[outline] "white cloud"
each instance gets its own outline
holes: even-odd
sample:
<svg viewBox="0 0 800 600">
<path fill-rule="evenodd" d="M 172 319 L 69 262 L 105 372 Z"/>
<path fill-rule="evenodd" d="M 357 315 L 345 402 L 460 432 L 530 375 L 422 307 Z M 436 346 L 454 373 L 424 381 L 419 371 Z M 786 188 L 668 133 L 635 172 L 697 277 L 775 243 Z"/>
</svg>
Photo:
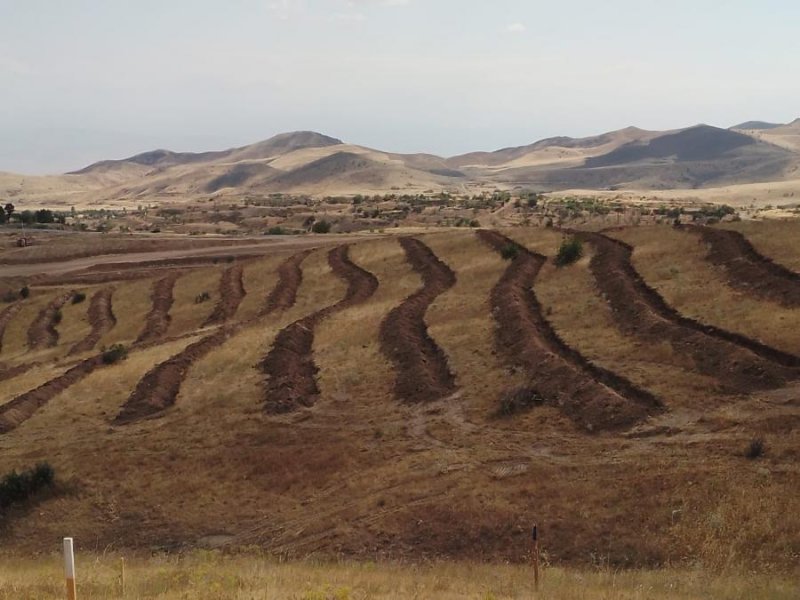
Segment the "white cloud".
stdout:
<svg viewBox="0 0 800 600">
<path fill-rule="evenodd" d="M 512 33 L 522 33 L 526 31 L 526 28 L 524 24 L 517 22 L 510 24 L 506 27 L 507 32 Z"/>
</svg>

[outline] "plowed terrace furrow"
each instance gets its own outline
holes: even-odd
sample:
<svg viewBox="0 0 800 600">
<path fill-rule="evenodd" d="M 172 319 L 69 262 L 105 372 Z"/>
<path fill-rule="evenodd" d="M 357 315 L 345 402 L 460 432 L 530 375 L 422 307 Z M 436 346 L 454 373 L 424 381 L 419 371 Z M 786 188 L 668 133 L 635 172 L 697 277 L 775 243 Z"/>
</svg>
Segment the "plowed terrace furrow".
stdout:
<svg viewBox="0 0 800 600">
<path fill-rule="evenodd" d="M 55 396 L 82 379 L 99 367 L 103 365 L 102 357 L 98 355 L 82 361 L 59 376 L 50 380 L 34 389 L 19 396 L 0 407 L 0 434 L 5 434 L 13 430 L 28 419 Z"/>
<path fill-rule="evenodd" d="M 731 286 L 754 296 L 778 303 L 788 307 L 800 307 L 800 274 L 788 269 L 757 252 L 750 242 L 740 232 L 703 226 L 682 226 L 686 230 L 699 235 L 708 246 L 708 258 L 711 262 L 724 268 L 727 275 L 727 281 Z"/>
<path fill-rule="evenodd" d="M 28 346 L 30 350 L 57 346 L 59 335 L 56 328 L 57 324 L 57 320 L 56 316 L 60 310 L 73 296 L 74 292 L 70 291 L 57 297 L 48 304 L 39 314 L 29 328 L 27 334 L 28 342 Z"/>
<path fill-rule="evenodd" d="M 243 283 L 243 265 L 237 264 L 225 269 L 220 277 L 219 292 L 220 297 L 212 313 L 206 321 L 204 326 L 212 325 L 226 322 L 234 317 L 238 308 L 246 294 Z"/>
<path fill-rule="evenodd" d="M 240 329 L 243 325 L 227 326 L 187 346 L 184 350 L 155 366 L 141 379 L 115 419 L 114 424 L 121 425 L 156 416 L 175 404 L 182 385 L 191 366 L 221 344 Z M 288 258 L 279 268 L 279 279 L 269 298 L 277 299 L 270 304 L 273 310 L 283 310 L 293 305 L 302 277 L 300 265 L 309 252 L 302 252 Z"/>
<path fill-rule="evenodd" d="M 334 304 L 294 322 L 279 332 L 271 349 L 262 363 L 262 370 L 268 376 L 265 393 L 265 411 L 270 414 L 279 414 L 293 411 L 301 407 L 310 407 L 317 401 L 320 392 L 316 381 L 317 367 L 313 358 L 314 329 L 322 320 L 335 313 L 366 301 L 378 289 L 378 281 L 375 276 L 353 263 L 349 258 L 349 246 L 340 246 L 328 252 L 328 262 L 335 274 L 347 282 L 348 287 L 343 299 Z"/>
<path fill-rule="evenodd" d="M 523 368 L 530 378 L 530 386 L 548 403 L 555 405 L 584 429 L 596 431 L 629 426 L 663 409 L 660 401 L 628 380 L 593 364 L 561 339 L 544 316 L 532 286 L 546 258 L 519 245 L 495 231 L 482 230 L 477 233 L 480 239 L 498 252 L 510 244 L 517 248 L 517 254 L 491 292 L 491 307 L 498 324 L 495 337 L 497 348 L 510 362 Z"/>
<path fill-rule="evenodd" d="M 176 273 L 172 273 L 157 281 L 154 285 L 151 297 L 152 301 L 152 306 L 150 311 L 146 318 L 146 323 L 144 328 L 137 339 L 135 343 L 141 343 L 153 341 L 164 336 L 168 329 L 170 322 L 169 312 L 173 303 L 173 291 L 175 283 L 180 274 Z"/>
<path fill-rule="evenodd" d="M 381 324 L 380 339 L 383 352 L 394 364 L 397 370 L 395 385 L 395 395 L 404 402 L 413 403 L 429 402 L 452 394 L 456 389 L 455 378 L 449 368 L 446 355 L 429 334 L 424 316 L 432 302 L 456 283 L 456 276 L 450 268 L 438 259 L 428 246 L 415 238 L 401 238 L 400 242 L 412 267 L 420 274 L 423 280 L 423 286 L 390 312 Z"/>
<path fill-rule="evenodd" d="M 116 320 L 112 308 L 112 300 L 113 288 L 105 288 L 96 292 L 93 296 L 91 300 L 88 312 L 88 316 L 91 327 L 90 333 L 82 340 L 72 347 L 69 354 L 76 354 L 88 351 L 93 349 L 101 337 L 115 326 Z"/>
<path fill-rule="evenodd" d="M 264 316 L 278 310 L 285 310 L 293 306 L 296 299 L 296 295 L 302 281 L 302 275 L 301 264 L 313 250 L 307 250 L 291 256 L 279 266 L 278 271 L 279 280 L 277 284 L 268 296 L 262 309 L 259 315 Z"/>
<path fill-rule="evenodd" d="M 2 344 L 5 331 L 8 324 L 21 308 L 22 304 L 20 302 L 16 302 L 0 311 L 0 353 L 2 350 Z"/>
<path fill-rule="evenodd" d="M 698 371 L 717 379 L 722 386 L 733 392 L 747 392 L 780 387 L 799 375 L 800 358 L 769 347 L 755 340 L 684 317 L 666 303 L 658 293 L 647 285 L 631 264 L 632 246 L 597 233 L 575 232 L 579 237 L 590 242 L 597 250 L 590 264 L 597 286 L 609 304 L 618 326 L 625 333 L 656 344 L 666 341 L 672 345 L 677 354 L 691 357 Z"/>
</svg>

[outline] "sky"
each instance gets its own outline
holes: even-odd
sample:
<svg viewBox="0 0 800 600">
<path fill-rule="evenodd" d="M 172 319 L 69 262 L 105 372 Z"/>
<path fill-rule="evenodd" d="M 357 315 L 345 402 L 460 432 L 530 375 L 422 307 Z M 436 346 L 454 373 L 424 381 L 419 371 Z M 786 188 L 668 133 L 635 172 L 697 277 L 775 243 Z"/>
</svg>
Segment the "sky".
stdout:
<svg viewBox="0 0 800 600">
<path fill-rule="evenodd" d="M 750 119 L 788 122 L 800 116 L 799 38 L 800 2 L 787 0 L 249 0 L 0 0 L 0 172 L 53 173 L 79 168 L 99 159 L 118 158 L 157 148 L 196 152 L 246 145 L 285 131 L 315 130 L 350 142 L 395 152 L 428 152 L 444 155 L 522 145 L 554 135 L 581 137 L 634 125 L 647 129 L 672 129 L 702 123 L 725 127 Z"/>
</svg>

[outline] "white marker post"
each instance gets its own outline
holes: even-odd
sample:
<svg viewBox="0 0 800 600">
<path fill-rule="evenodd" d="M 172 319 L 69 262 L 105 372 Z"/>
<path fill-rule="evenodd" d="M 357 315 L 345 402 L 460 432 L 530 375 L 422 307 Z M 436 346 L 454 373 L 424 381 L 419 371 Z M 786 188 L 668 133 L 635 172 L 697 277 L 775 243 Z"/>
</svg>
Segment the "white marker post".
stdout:
<svg viewBox="0 0 800 600">
<path fill-rule="evenodd" d="M 66 579 L 67 595 L 67 600 L 76 600 L 76 593 L 75 572 L 73 546 L 73 538 L 64 538 L 63 542 L 64 546 L 65 574 Z"/>
</svg>

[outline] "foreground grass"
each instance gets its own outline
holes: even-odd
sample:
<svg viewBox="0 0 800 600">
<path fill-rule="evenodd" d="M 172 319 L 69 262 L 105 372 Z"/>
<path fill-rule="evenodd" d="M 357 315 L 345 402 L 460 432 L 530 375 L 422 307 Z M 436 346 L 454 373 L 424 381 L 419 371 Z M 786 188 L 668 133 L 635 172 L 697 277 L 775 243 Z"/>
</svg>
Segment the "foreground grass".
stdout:
<svg viewBox="0 0 800 600">
<path fill-rule="evenodd" d="M 499 599 L 503 598 L 594 599 L 750 599 L 767 598 L 776 600 L 800 597 L 800 583 L 789 578 L 750 574 L 714 575 L 698 570 L 624 571 L 582 571 L 551 568 L 545 570 L 538 595 L 533 591 L 532 570 L 525 566 L 443 563 L 424 566 L 366 563 L 345 563 L 329 564 L 309 562 L 279 563 L 255 556 L 224 556 L 209 552 L 200 552 L 187 556 L 160 556 L 126 561 L 126 598 L 171 600 L 186 599 L 228 599 L 351 600 L 372 598 L 389 599 Z M 0 557 L 0 599 L 62 599 L 65 594 L 60 556 L 54 555 L 45 558 L 27 559 Z M 90 556 L 83 554 L 77 560 L 78 597 L 84 600 L 103 600 L 122 597 L 120 582 L 120 558 L 112 556 Z"/>
</svg>

